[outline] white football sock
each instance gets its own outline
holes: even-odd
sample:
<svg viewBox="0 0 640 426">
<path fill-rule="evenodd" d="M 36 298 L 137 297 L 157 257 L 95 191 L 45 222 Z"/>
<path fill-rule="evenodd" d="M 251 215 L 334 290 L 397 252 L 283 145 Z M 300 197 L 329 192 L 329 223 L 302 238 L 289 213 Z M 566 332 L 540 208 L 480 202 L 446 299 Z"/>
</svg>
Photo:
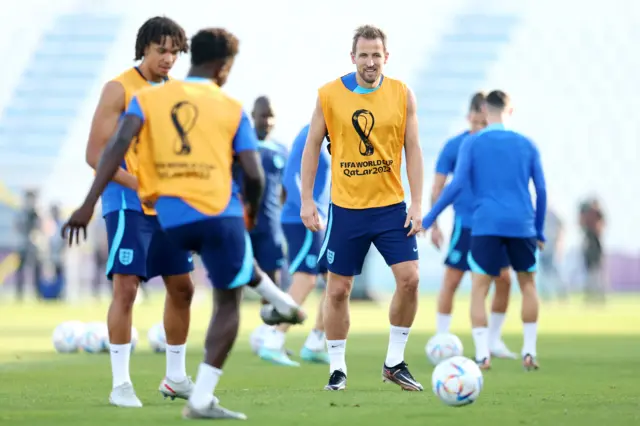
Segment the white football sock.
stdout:
<svg viewBox="0 0 640 426">
<path fill-rule="evenodd" d="M 502 338 L 502 329 L 504 322 L 506 318 L 506 314 L 502 313 L 492 312 L 489 319 L 489 341 L 491 346 L 498 344 Z"/>
<path fill-rule="evenodd" d="M 304 347 L 312 351 L 322 351 L 325 347 L 325 332 L 313 329 L 309 334 L 305 342 Z"/>
<path fill-rule="evenodd" d="M 347 370 L 345 357 L 346 351 L 346 340 L 327 340 L 327 349 L 330 361 L 330 373 L 337 370 L 341 370 L 346 376 Z"/>
<path fill-rule="evenodd" d="M 523 328 L 524 342 L 522 350 L 522 356 L 529 354 L 536 358 L 537 354 L 537 323 L 523 323 Z"/>
<path fill-rule="evenodd" d="M 262 274 L 261 281 L 257 286 L 253 288 L 257 293 L 269 303 L 273 305 L 277 312 L 285 316 L 292 315 L 293 307 L 297 305 L 290 295 L 284 292 L 274 284 L 274 283 L 266 274 Z"/>
<path fill-rule="evenodd" d="M 175 382 L 182 382 L 186 377 L 186 344 L 178 345 L 170 345 L 166 344 L 166 377 Z"/>
<path fill-rule="evenodd" d="M 131 349 L 131 343 L 116 345 L 118 344 L 110 344 L 110 356 L 113 380 L 113 388 L 121 385 L 125 383 L 131 383 L 129 368 Z"/>
<path fill-rule="evenodd" d="M 449 333 L 450 329 L 451 321 L 452 319 L 451 314 L 445 314 L 437 313 L 436 318 L 436 332 L 439 333 Z"/>
<path fill-rule="evenodd" d="M 285 333 L 273 327 L 266 330 L 263 336 L 263 347 L 266 349 L 280 351 L 284 347 L 285 337 Z"/>
<path fill-rule="evenodd" d="M 481 361 L 486 358 L 490 358 L 488 331 L 488 327 L 479 327 L 477 328 L 473 328 L 472 332 L 476 353 L 475 357 L 477 361 Z"/>
<path fill-rule="evenodd" d="M 222 370 L 219 369 L 205 363 L 200 363 L 196 380 L 192 394 L 189 398 L 190 405 L 196 408 L 203 408 L 210 404 L 214 397 L 215 389 L 222 374 Z"/>
<path fill-rule="evenodd" d="M 391 325 L 390 330 L 388 349 L 385 364 L 388 367 L 393 367 L 404 361 L 404 353 L 410 331 L 410 327 L 400 327 Z"/>
</svg>

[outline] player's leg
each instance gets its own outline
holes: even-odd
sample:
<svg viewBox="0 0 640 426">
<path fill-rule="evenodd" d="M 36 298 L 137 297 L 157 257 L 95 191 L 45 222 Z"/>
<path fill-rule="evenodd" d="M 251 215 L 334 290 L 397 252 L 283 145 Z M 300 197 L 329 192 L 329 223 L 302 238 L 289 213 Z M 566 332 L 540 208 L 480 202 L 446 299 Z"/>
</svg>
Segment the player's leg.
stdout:
<svg viewBox="0 0 640 426">
<path fill-rule="evenodd" d="M 318 257 L 325 232 L 318 232 L 314 233 L 308 230 L 301 224 L 284 224 L 283 229 L 287 241 L 289 261 L 289 272 L 292 276 L 292 282 L 288 292 L 294 301 L 302 306 L 310 293 L 315 289 L 319 267 L 318 262 Z M 266 334 L 263 346 L 259 352 L 261 358 L 280 365 L 299 366 L 297 362 L 291 361 L 284 349 L 285 336 L 291 324 L 282 324 L 273 328 Z M 326 352 L 322 314 L 319 312 L 314 329 L 311 332 L 301 352 L 301 358 L 306 361 L 328 363 L 328 356 Z"/>
<path fill-rule="evenodd" d="M 488 324 L 486 310 L 486 299 L 493 279 L 500 275 L 502 260 L 500 255 L 504 250 L 502 238 L 493 236 L 473 236 L 471 240 L 471 249 L 468 255 L 468 262 L 472 272 L 472 284 L 470 313 L 475 351 L 475 359 L 481 369 L 490 369 L 490 346 Z"/>
<path fill-rule="evenodd" d="M 510 297 L 511 281 L 510 267 L 507 254 L 505 249 L 504 255 L 503 266 L 499 276 L 495 278 L 495 289 L 491 308 L 491 312 L 488 324 L 489 328 L 489 336 L 491 356 L 496 358 L 517 359 L 517 355 L 508 349 L 502 338 L 502 329 L 506 316 Z"/>
<path fill-rule="evenodd" d="M 113 389 L 110 396 L 110 404 L 122 407 L 141 407 L 142 404 L 135 394 L 129 372 L 131 345 L 132 311 L 141 278 L 145 279 L 147 274 L 146 263 L 147 253 L 153 230 L 149 228 L 141 212 L 122 210 L 105 215 L 109 246 L 109 253 L 106 270 L 108 278 L 112 280 L 113 294 L 107 317 L 110 347 L 110 356 L 113 379 Z"/>
<path fill-rule="evenodd" d="M 265 324 L 272 326 L 283 323 L 300 324 L 306 319 L 306 315 L 299 305 L 293 300 L 289 294 L 284 292 L 277 286 L 273 282 L 266 273 L 265 274 L 254 259 L 253 264 L 252 275 L 247 285 L 259 294 L 267 303 L 261 309 L 260 315 Z"/>
<path fill-rule="evenodd" d="M 199 419 L 207 418 L 220 419 L 247 419 L 244 414 L 230 411 L 220 406 L 219 401 L 214 395 L 224 367 L 238 334 L 240 318 L 240 303 L 242 296 L 242 288 L 250 279 L 253 269 L 253 256 L 249 239 L 244 229 L 243 218 L 215 218 L 167 230 L 170 237 L 183 248 L 198 251 L 214 285 L 214 307 L 205 340 L 205 357 L 198 369 L 195 385 L 183 413 L 184 418 Z"/>
<path fill-rule="evenodd" d="M 407 237 L 408 228 L 404 228 L 406 217 L 406 207 L 404 203 L 375 210 L 375 215 L 366 220 L 370 225 L 374 244 L 392 270 L 396 281 L 396 288 L 392 298 L 389 310 L 390 332 L 388 349 L 382 372 L 383 380 L 397 384 L 403 389 L 409 391 L 422 391 L 423 387 L 410 373 L 404 359 L 405 349 L 418 307 L 418 293 L 419 275 L 417 242 L 415 236 Z"/>
<path fill-rule="evenodd" d="M 330 209 L 327 229 L 319 257 L 321 262 L 326 262 L 328 273 L 326 295 L 323 314 L 330 368 L 330 379 L 324 390 L 342 390 L 346 388 L 347 369 L 346 362 L 346 343 L 350 324 L 349 303 L 349 298 L 353 283 L 354 276 L 360 274 L 367 253 L 370 246 L 369 224 L 363 218 L 360 211 L 345 209 L 332 205 Z"/>
<path fill-rule="evenodd" d="M 517 273 L 518 280 L 522 296 L 522 307 L 521 316 L 523 324 L 523 330 L 524 340 L 522 352 L 523 365 L 527 370 L 538 369 L 537 356 L 537 327 L 539 308 L 539 303 L 535 280 L 535 274 L 537 270 L 537 242 L 535 238 L 512 238 L 507 240 L 507 252 L 513 268 Z"/>
<path fill-rule="evenodd" d="M 250 236 L 255 260 L 263 272 L 276 286 L 280 287 L 280 275 L 279 271 L 283 256 L 282 247 L 280 243 L 275 241 L 274 236 L 264 233 L 251 233 Z M 266 324 L 261 324 L 252 333 L 252 338 L 256 338 L 261 342 L 267 341 L 273 333 L 274 327 Z M 260 302 L 264 305 L 268 303 L 263 297 Z"/>
<path fill-rule="evenodd" d="M 28 251 L 25 247 L 18 252 L 19 260 L 18 267 L 16 271 L 16 276 L 15 280 L 16 284 L 16 298 L 19 302 L 24 300 L 24 288 L 25 274 L 24 272 L 28 257 Z"/>
<path fill-rule="evenodd" d="M 166 290 L 163 319 L 166 338 L 166 372 L 159 388 L 160 393 L 166 397 L 187 399 L 192 391 L 193 384 L 186 372 L 186 346 L 190 323 L 190 308 L 194 293 L 194 286 L 190 274 L 193 270 L 193 262 L 190 252 L 179 247 L 161 228 L 155 217 L 148 217 L 148 220 L 155 223 L 156 230 L 150 245 L 147 267 L 149 277 L 162 276 Z"/>
<path fill-rule="evenodd" d="M 323 313 L 326 296 L 326 289 L 323 289 L 320 297 L 316 319 L 314 326 L 307 337 L 299 355 L 303 361 L 315 363 L 329 364 L 329 356 L 326 347 L 326 339 Z"/>
<path fill-rule="evenodd" d="M 436 333 L 446 333 L 450 332 L 451 316 L 454 296 L 465 272 L 470 270 L 467 263 L 467 255 L 469 248 L 471 233 L 469 228 L 463 228 L 460 221 L 456 220 L 454 223 L 454 228 L 452 232 L 448 255 L 444 262 L 446 266 L 442 286 L 438 298 L 438 304 L 436 318 Z"/>
</svg>

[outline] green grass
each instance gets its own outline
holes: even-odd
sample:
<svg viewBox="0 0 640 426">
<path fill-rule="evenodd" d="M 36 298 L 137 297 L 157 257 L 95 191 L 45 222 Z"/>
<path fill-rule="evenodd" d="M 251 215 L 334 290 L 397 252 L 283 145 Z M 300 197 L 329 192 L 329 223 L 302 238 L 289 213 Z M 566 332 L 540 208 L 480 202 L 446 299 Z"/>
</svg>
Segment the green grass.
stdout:
<svg viewBox="0 0 640 426">
<path fill-rule="evenodd" d="M 432 332 L 434 300 L 424 300 L 409 341 L 406 360 L 415 376 L 427 387 L 424 393 L 408 393 L 381 382 L 380 371 L 387 344 L 387 307 L 370 304 L 353 304 L 352 331 L 348 344 L 349 387 L 346 392 L 332 393 L 321 391 L 328 377 L 327 366 L 305 365 L 297 369 L 267 365 L 249 353 L 247 333 L 257 325 L 256 305 L 248 302 L 244 307 L 243 334 L 226 366 L 217 393 L 224 405 L 246 413 L 253 424 L 286 426 L 346 425 L 352 422 L 368 425 L 449 425 L 573 425 L 638 424 L 640 417 L 638 405 L 640 348 L 638 336 L 640 312 L 637 298 L 613 300 L 605 309 L 585 309 L 579 304 L 545 306 L 541 314 L 539 352 L 542 370 L 530 373 L 523 372 L 518 361 L 494 360 L 494 369 L 485 374 L 485 388 L 475 405 L 457 409 L 444 406 L 430 391 L 431 368 L 424 354 L 424 345 Z M 134 323 L 140 331 L 141 343 L 132 357 L 131 373 L 138 395 L 145 405 L 142 409 L 118 409 L 107 404 L 111 382 L 108 354 L 87 354 L 59 355 L 52 352 L 50 338 L 53 327 L 64 319 L 103 320 L 106 310 L 104 303 L 79 306 L 42 305 L 0 305 L 0 425 L 92 425 L 135 424 L 147 421 L 167 425 L 181 423 L 180 414 L 184 402 L 163 400 L 156 391 L 164 372 L 164 355 L 150 352 L 146 343 L 146 330 L 161 317 L 162 303 L 156 300 L 136 307 Z M 202 337 L 208 320 L 210 307 L 206 302 L 194 308 L 187 369 L 194 375 L 202 356 Z M 462 339 L 468 355 L 472 354 L 473 346 L 468 333 L 467 304 L 462 300 L 456 307 L 454 330 Z M 516 351 L 522 345 L 517 311 L 519 301 L 515 301 L 505 327 L 507 343 Z M 287 347 L 297 350 L 301 345 L 307 330 L 306 326 L 292 332 Z"/>
</svg>

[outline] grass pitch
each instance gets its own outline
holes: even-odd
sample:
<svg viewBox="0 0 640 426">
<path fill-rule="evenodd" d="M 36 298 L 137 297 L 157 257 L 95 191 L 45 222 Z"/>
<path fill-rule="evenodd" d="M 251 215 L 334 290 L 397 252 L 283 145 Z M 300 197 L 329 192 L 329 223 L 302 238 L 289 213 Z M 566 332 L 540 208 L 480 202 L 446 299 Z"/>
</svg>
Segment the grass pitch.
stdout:
<svg viewBox="0 0 640 426">
<path fill-rule="evenodd" d="M 519 361 L 493 360 L 494 369 L 485 374 L 485 387 L 476 404 L 458 409 L 445 406 L 432 393 L 430 387 L 432 367 L 424 356 L 424 345 L 433 332 L 434 299 L 424 299 L 407 347 L 406 360 L 415 376 L 426 387 L 423 393 L 401 392 L 396 386 L 381 383 L 380 373 L 386 350 L 388 324 L 385 304 L 352 304 L 352 331 L 348 341 L 347 356 L 349 379 L 347 392 L 322 392 L 328 378 L 327 366 L 304 365 L 298 369 L 268 365 L 251 354 L 248 344 L 248 334 L 258 323 L 256 303 L 246 303 L 243 308 L 242 335 L 227 364 L 217 392 L 224 406 L 247 413 L 250 424 L 289 426 L 317 426 L 357 424 L 391 426 L 395 421 L 402 425 L 472 425 L 479 426 L 640 424 L 640 301 L 637 297 L 612 299 L 605 308 L 588 309 L 579 304 L 542 306 L 539 345 L 540 371 L 528 373 L 522 371 Z M 136 307 L 134 323 L 140 333 L 140 342 L 132 358 L 131 373 L 137 393 L 145 406 L 141 409 L 121 409 L 107 405 L 111 382 L 108 354 L 83 354 L 61 355 L 53 352 L 50 338 L 54 326 L 65 320 L 104 321 L 107 304 L 91 302 L 81 306 L 34 304 L 0 306 L 0 425 L 101 425 L 150 423 L 168 425 L 181 423 L 182 401 L 163 400 L 156 390 L 165 370 L 164 355 L 150 352 L 146 340 L 147 329 L 161 319 L 162 300 L 154 299 Z M 194 376 L 202 356 L 202 340 L 211 307 L 206 302 L 194 307 L 188 357 L 188 372 Z M 468 326 L 468 304 L 461 300 L 456 306 L 453 331 L 462 338 L 467 357 L 474 351 Z M 519 301 L 515 299 L 505 327 L 505 340 L 512 349 L 520 351 L 521 337 L 518 310 Z M 294 350 L 299 350 L 310 324 L 293 330 L 286 346 Z"/>
</svg>

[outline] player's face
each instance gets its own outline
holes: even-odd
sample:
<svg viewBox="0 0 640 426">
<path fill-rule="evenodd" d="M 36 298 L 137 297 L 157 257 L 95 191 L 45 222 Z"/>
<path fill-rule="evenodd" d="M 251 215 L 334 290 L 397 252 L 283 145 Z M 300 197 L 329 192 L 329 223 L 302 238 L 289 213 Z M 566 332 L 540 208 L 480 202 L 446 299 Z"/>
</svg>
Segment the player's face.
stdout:
<svg viewBox="0 0 640 426">
<path fill-rule="evenodd" d="M 358 74 L 364 81 L 370 84 L 375 83 L 383 72 L 383 67 L 386 63 L 388 59 L 388 54 L 386 51 L 381 39 L 368 40 L 361 37 L 357 42 L 355 52 L 351 52 L 352 61 L 356 66 Z"/>
<path fill-rule="evenodd" d="M 487 124 L 486 115 L 481 111 L 475 111 L 471 110 L 468 115 L 468 119 L 470 126 L 472 132 L 475 132 L 484 128 Z"/>
<path fill-rule="evenodd" d="M 165 37 L 162 43 L 151 43 L 146 49 L 144 59 L 153 74 L 160 77 L 167 77 L 177 58 L 180 52 L 179 48 L 175 46 L 171 37 Z"/>
<path fill-rule="evenodd" d="M 272 130 L 275 124 L 275 115 L 271 106 L 265 103 L 257 103 L 254 109 L 253 113 L 253 117 L 256 133 L 259 140 L 265 140 L 268 136 Z"/>
</svg>

